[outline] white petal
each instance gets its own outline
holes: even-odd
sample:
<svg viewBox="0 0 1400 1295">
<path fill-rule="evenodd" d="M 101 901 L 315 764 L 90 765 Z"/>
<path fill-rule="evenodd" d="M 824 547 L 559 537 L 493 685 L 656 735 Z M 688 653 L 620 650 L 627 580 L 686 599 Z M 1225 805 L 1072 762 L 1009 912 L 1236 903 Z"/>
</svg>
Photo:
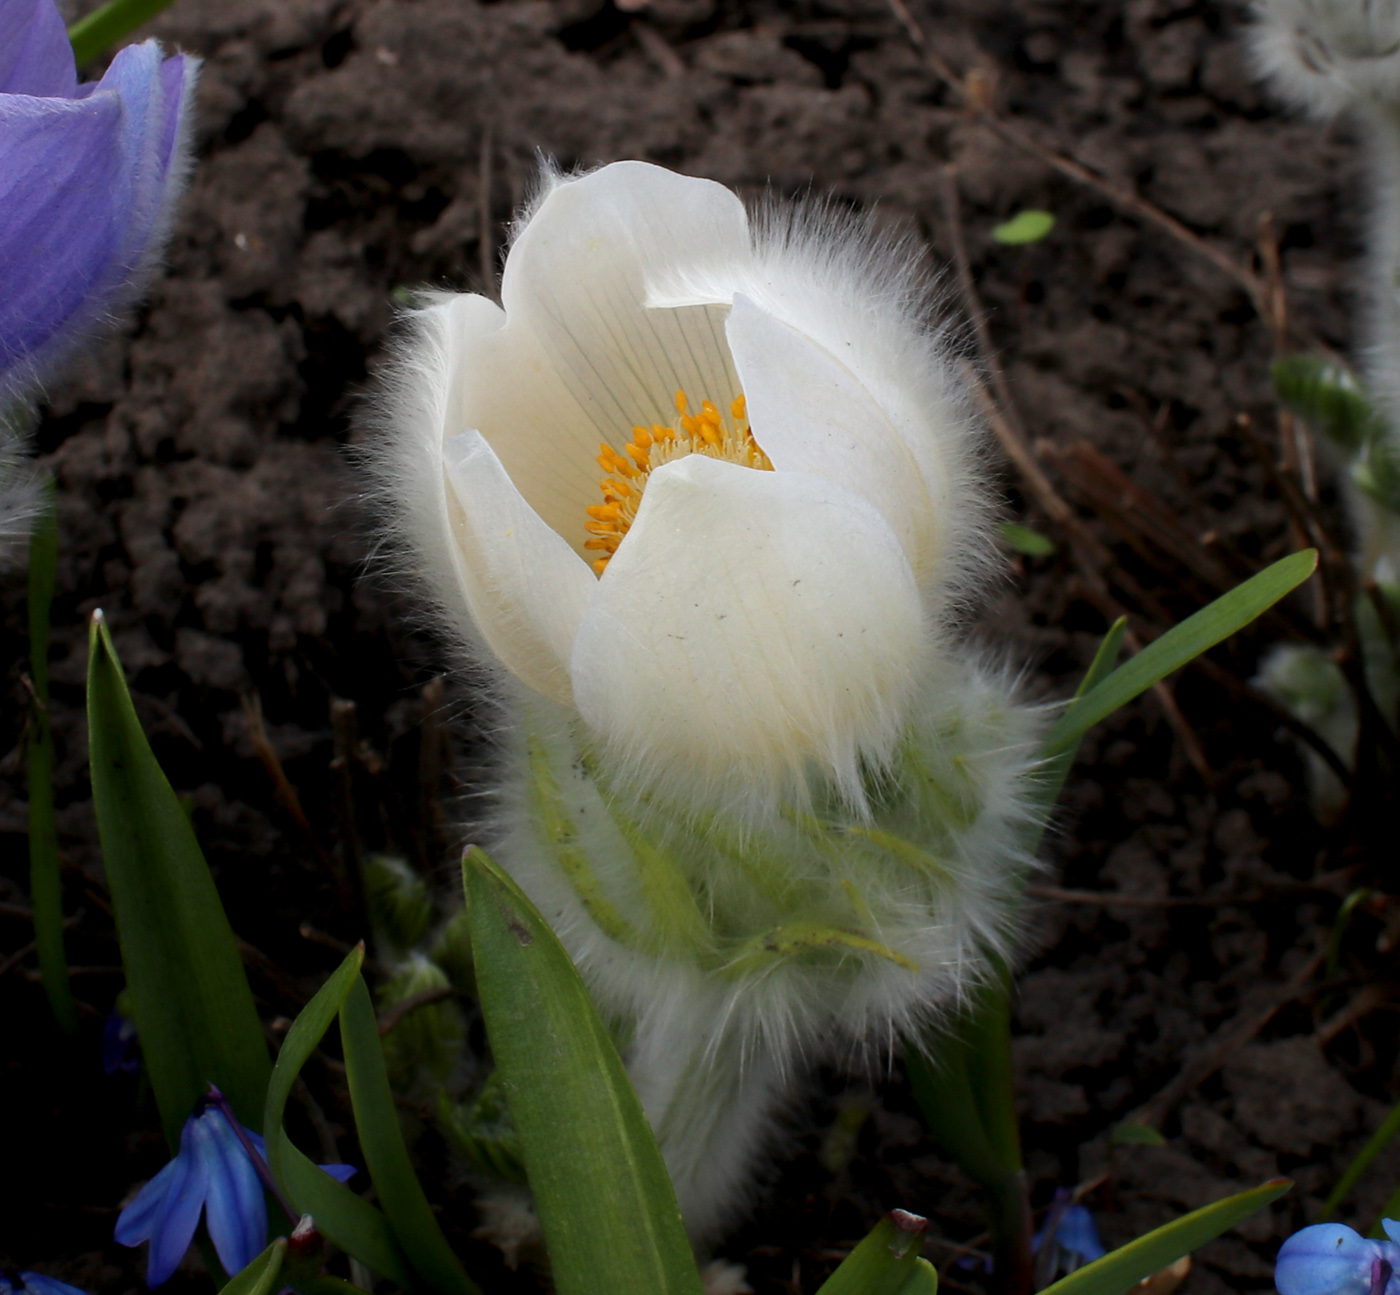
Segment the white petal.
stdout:
<svg viewBox="0 0 1400 1295">
<path fill-rule="evenodd" d="M 648 311 L 644 305 L 647 280 L 684 258 L 731 260 L 750 254 L 746 216 L 740 199 L 722 186 L 641 163 L 617 163 L 580 178 L 556 181 L 512 245 L 502 280 L 505 325 L 489 335 L 474 335 L 449 358 L 455 395 L 451 431 L 470 426 L 481 431 L 530 505 L 580 552 L 587 537 L 585 507 L 600 502 L 596 457 L 600 441 L 621 449 L 635 425 L 674 420 L 674 391 L 684 389 L 697 406 L 704 398 L 725 406 L 738 390 L 723 331 L 723 308 L 699 307 L 677 311 Z"/>
<path fill-rule="evenodd" d="M 571 666 L 576 706 L 631 776 L 674 796 L 699 795 L 752 803 L 796 790 L 809 768 L 819 769 L 859 802 L 861 760 L 881 761 L 898 735 L 925 632 L 919 592 L 898 541 L 879 513 L 856 495 L 816 476 L 755 470 L 693 454 L 653 473 L 634 524 L 606 570 L 575 640 Z"/>
<path fill-rule="evenodd" d="M 744 395 L 752 433 L 778 470 L 810 473 L 845 486 L 863 498 L 885 517 L 915 572 L 922 572 L 932 560 L 936 539 L 937 520 L 920 467 L 907 443 L 859 378 L 837 357 L 742 295 L 736 295 L 726 329 Z"/>
<path fill-rule="evenodd" d="M 454 542 L 453 555 L 463 595 L 478 630 L 496 656 L 528 686 L 567 705 L 571 701 L 568 662 L 575 633 L 598 583 L 585 562 L 530 508 L 483 437 L 474 430 L 448 439 L 442 455 L 448 483 L 447 509 Z"/>
</svg>

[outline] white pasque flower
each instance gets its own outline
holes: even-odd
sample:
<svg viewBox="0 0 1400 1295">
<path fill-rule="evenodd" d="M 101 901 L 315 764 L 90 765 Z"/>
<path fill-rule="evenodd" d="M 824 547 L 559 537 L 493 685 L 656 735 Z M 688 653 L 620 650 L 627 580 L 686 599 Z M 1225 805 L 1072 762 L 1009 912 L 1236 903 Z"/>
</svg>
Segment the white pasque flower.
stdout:
<svg viewBox="0 0 1400 1295">
<path fill-rule="evenodd" d="M 495 852 L 552 922 L 617 1033 L 694 1236 L 713 1235 L 744 1202 L 743 1184 L 799 1069 L 822 1056 L 884 1055 L 988 975 L 988 951 L 1009 955 L 1024 846 L 1035 717 L 946 633 L 952 607 L 993 548 L 984 530 L 977 436 L 942 346 L 922 321 L 923 288 L 911 250 L 823 207 L 769 208 L 753 221 L 729 189 L 641 163 L 618 163 L 575 179 L 552 175 L 512 241 L 498 306 L 482 296 L 435 294 L 413 315 L 384 406 L 381 475 L 400 530 L 446 621 L 509 681 Z"/>
<path fill-rule="evenodd" d="M 1400 103 L 1400 0 L 1256 0 L 1249 41 L 1256 70 L 1289 102 L 1326 118 L 1353 107 L 1368 109 Z"/>
<path fill-rule="evenodd" d="M 918 288 L 904 258 L 888 257 L 829 218 L 773 220 L 754 231 L 741 201 L 722 185 L 627 161 L 577 178 L 552 177 L 517 233 L 504 270 L 501 307 L 481 295 L 438 294 L 416 316 L 392 400 L 393 438 L 386 451 L 404 521 L 439 602 L 458 628 L 532 690 L 574 709 L 632 777 L 672 793 L 765 800 L 819 771 L 859 802 L 863 767 L 882 765 L 896 743 L 939 612 L 964 575 L 980 510 L 969 422 L 936 342 L 914 319 Z"/>
</svg>

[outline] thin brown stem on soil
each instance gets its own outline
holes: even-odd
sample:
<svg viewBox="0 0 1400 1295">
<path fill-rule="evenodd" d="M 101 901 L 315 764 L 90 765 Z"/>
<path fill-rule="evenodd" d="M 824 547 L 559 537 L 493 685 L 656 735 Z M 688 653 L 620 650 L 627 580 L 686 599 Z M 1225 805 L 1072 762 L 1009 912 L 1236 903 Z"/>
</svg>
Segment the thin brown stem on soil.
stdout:
<svg viewBox="0 0 1400 1295">
<path fill-rule="evenodd" d="M 1258 275 L 1187 227 L 1184 223 L 1130 189 L 1112 182 L 1073 158 L 1044 145 L 997 113 L 992 96 L 981 89 L 985 77 L 960 77 L 933 47 L 904 0 L 888 0 L 892 12 L 925 62 L 965 105 L 971 115 L 992 130 L 1000 139 L 1037 158 L 1052 169 L 1099 193 L 1120 210 L 1154 225 L 1213 264 L 1242 288 L 1261 317 L 1269 321 L 1270 300 L 1265 286 Z"/>
<path fill-rule="evenodd" d="M 1111 621 L 1126 613 L 1112 596 L 1102 572 L 1114 564 L 1113 555 L 1079 518 L 1051 482 L 1030 447 L 1013 394 L 992 346 L 984 309 L 972 275 L 963 228 L 956 167 L 948 166 L 941 173 L 941 190 L 945 218 L 960 291 L 978 342 L 981 362 L 992 386 L 990 392 L 975 368 L 964 366 L 976 400 L 1002 447 L 1045 512 L 1066 531 L 1082 577 L 1099 608 Z M 1215 779 L 1199 739 L 1183 715 L 1167 682 L 1159 681 L 1152 687 L 1191 764 L 1209 786 Z M 1168 625 L 1172 620 L 1158 601 L 1142 591 L 1137 591 L 1143 601 Z M 1133 651 L 1141 650 L 1142 642 L 1131 629 L 1126 637 Z"/>
<path fill-rule="evenodd" d="M 298 793 L 286 774 L 278 753 L 267 736 L 260 695 L 255 692 L 242 696 L 241 704 L 250 737 L 257 755 L 272 782 L 276 799 L 312 848 L 321 867 L 329 872 L 334 873 L 334 864 L 330 854 L 321 843 L 302 807 Z"/>
<path fill-rule="evenodd" d="M 1342 1008 L 1317 1027 L 1314 1037 L 1319 1047 L 1325 1047 L 1350 1027 L 1384 1004 L 1390 997 L 1389 987 L 1373 983 L 1365 986 Z"/>
<path fill-rule="evenodd" d="M 442 985 L 427 989 L 403 999 L 389 1007 L 378 1019 L 378 1031 L 381 1037 L 386 1036 L 408 1016 L 423 1007 L 454 997 L 458 991 L 451 986 Z"/>
</svg>

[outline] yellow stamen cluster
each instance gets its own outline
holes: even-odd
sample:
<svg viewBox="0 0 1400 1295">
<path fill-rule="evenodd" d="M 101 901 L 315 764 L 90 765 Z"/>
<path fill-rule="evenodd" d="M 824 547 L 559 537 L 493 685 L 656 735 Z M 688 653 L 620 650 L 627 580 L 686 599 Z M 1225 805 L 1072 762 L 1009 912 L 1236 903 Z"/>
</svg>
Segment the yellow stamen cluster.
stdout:
<svg viewBox="0 0 1400 1295">
<path fill-rule="evenodd" d="M 600 577 L 632 524 L 651 470 L 695 452 L 759 470 L 772 470 L 773 464 L 751 434 L 747 419 L 744 395 L 740 394 L 730 404 L 731 423 L 727 423 L 712 401 L 703 401 L 698 412 L 691 414 L 686 393 L 679 389 L 674 396 L 678 416 L 674 425 L 635 426 L 622 454 L 603 443 L 596 461 L 608 475 L 600 482 L 604 503 L 587 507 L 589 538 L 583 547 L 603 554 L 592 565 Z"/>
</svg>

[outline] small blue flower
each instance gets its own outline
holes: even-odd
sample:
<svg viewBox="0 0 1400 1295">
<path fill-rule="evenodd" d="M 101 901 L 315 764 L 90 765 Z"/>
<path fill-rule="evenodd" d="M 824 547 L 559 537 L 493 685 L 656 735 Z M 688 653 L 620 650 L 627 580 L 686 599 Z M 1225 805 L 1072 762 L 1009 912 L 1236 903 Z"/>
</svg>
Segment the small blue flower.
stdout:
<svg viewBox="0 0 1400 1295">
<path fill-rule="evenodd" d="M 1106 1251 L 1100 1239 L 1090 1211 L 1082 1205 L 1069 1202 L 1069 1194 L 1061 1188 L 1043 1227 L 1033 1238 L 1031 1251 L 1039 1257 L 1044 1247 L 1046 1252 L 1038 1268 L 1048 1280 L 1060 1273 L 1067 1274 L 1104 1256 Z"/>
<path fill-rule="evenodd" d="M 114 1239 L 129 1247 L 150 1240 L 146 1283 L 153 1288 L 165 1282 L 176 1269 L 193 1238 L 202 1210 L 215 1251 L 229 1275 L 239 1272 L 266 1247 L 268 1236 L 266 1205 L 258 1170 L 223 1112 L 211 1106 L 185 1121 L 177 1156 L 149 1181 L 119 1216 Z M 322 1168 L 341 1182 L 358 1172 L 351 1165 L 327 1165 Z M 245 1128 L 245 1133 L 265 1163 L 266 1149 L 262 1137 Z"/>
<path fill-rule="evenodd" d="M 109 1075 L 120 1073 L 137 1075 L 141 1068 L 140 1060 L 133 1052 L 138 1036 L 135 1022 L 115 1008 L 109 1014 L 104 1025 L 102 1048 L 102 1060 L 104 1072 Z"/>
<path fill-rule="evenodd" d="M 184 185 L 187 170 L 189 105 L 198 61 L 179 54 L 166 60 L 154 39 L 119 51 L 100 82 L 79 85 L 64 23 L 53 0 L 0 0 L 0 207 L 6 215 L 0 225 L 0 407 L 27 393 L 70 344 L 132 299 L 164 245 L 174 200 Z"/>
<path fill-rule="evenodd" d="M 1275 1282 L 1279 1295 L 1400 1295 L 1400 1278 L 1395 1275 L 1400 1266 L 1400 1224 L 1386 1219 L 1382 1224 L 1390 1240 L 1369 1240 L 1343 1224 L 1327 1223 L 1306 1227 L 1286 1240 L 1280 1250 L 1276 1261 Z"/>
<path fill-rule="evenodd" d="M 0 1273 L 0 1295 L 88 1295 L 80 1289 L 51 1277 L 28 1271 L 16 1273 Z"/>
</svg>

